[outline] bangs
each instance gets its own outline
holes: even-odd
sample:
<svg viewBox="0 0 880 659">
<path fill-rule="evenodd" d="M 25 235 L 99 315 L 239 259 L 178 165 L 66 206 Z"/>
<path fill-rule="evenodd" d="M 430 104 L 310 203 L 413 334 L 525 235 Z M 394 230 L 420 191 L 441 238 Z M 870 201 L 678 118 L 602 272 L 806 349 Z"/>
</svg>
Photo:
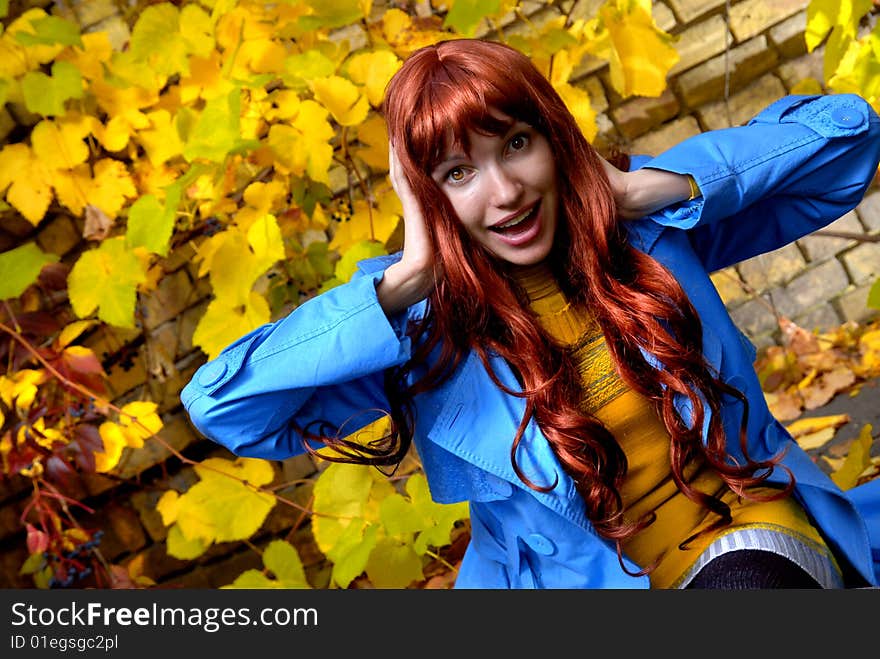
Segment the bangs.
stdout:
<svg viewBox="0 0 880 659">
<path fill-rule="evenodd" d="M 515 121 L 522 121 L 540 129 L 536 124 L 540 116 L 525 89 L 521 89 L 509 79 L 490 81 L 476 76 L 471 72 L 457 66 L 440 65 L 424 87 L 409 119 L 410 127 L 408 133 L 409 147 L 418 165 L 426 171 L 430 171 L 440 162 L 450 147 L 461 147 L 466 154 L 470 149 L 468 131 L 491 136 L 505 134 Z"/>
</svg>

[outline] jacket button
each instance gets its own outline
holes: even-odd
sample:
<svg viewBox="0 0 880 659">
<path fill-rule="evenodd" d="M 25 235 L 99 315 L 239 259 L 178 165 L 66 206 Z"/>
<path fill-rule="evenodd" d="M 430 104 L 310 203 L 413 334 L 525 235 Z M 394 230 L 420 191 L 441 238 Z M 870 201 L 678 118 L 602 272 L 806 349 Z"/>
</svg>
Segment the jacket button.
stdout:
<svg viewBox="0 0 880 659">
<path fill-rule="evenodd" d="M 556 546 L 549 538 L 539 533 L 532 533 L 525 537 L 524 540 L 528 546 L 538 553 L 544 555 L 553 555 L 556 551 Z"/>
<path fill-rule="evenodd" d="M 861 113 L 854 109 L 837 108 L 832 111 L 831 116 L 832 121 L 839 127 L 844 128 L 855 128 L 859 126 L 863 123 L 864 119 L 861 115 Z"/>
<path fill-rule="evenodd" d="M 220 361 L 215 361 L 205 365 L 199 374 L 198 379 L 199 384 L 204 387 L 208 387 L 218 382 L 225 374 L 227 370 L 226 362 Z"/>
</svg>

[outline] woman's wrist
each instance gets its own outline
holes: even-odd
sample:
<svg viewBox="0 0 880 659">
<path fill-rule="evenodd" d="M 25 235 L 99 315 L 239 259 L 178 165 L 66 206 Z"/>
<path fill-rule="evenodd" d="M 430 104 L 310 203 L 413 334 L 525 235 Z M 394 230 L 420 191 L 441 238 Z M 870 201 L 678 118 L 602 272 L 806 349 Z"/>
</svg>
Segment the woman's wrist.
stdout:
<svg viewBox="0 0 880 659">
<path fill-rule="evenodd" d="M 389 266 L 385 271 L 383 277 L 379 282 L 376 290 L 379 303 L 387 315 L 395 315 L 423 299 L 429 294 L 432 287 L 431 283 L 432 271 L 426 268 L 411 268 L 403 260 Z"/>
<path fill-rule="evenodd" d="M 626 174 L 630 179 L 627 186 L 627 207 L 638 210 L 641 214 L 647 214 L 676 203 L 691 200 L 700 194 L 696 181 L 686 174 L 679 174 L 663 170 L 648 168 L 642 168 Z"/>
</svg>

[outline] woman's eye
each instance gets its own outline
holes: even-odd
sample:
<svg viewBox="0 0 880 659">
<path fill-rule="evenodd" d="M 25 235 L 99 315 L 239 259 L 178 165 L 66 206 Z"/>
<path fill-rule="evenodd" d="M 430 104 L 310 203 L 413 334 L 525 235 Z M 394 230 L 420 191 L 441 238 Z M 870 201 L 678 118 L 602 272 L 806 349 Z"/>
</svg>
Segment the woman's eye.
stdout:
<svg viewBox="0 0 880 659">
<path fill-rule="evenodd" d="M 510 140 L 509 145 L 512 150 L 517 151 L 522 149 L 526 147 L 528 140 L 527 136 L 521 134 L 515 136 Z"/>
<path fill-rule="evenodd" d="M 465 178 L 465 174 L 463 169 L 459 167 L 455 167 L 447 173 L 447 179 L 453 182 L 460 182 Z"/>
</svg>

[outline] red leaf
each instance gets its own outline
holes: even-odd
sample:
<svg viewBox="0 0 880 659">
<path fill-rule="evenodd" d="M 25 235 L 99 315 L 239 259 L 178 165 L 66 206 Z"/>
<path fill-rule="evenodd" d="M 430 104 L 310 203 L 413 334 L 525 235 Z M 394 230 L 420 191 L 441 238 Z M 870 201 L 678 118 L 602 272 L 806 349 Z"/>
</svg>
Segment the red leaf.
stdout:
<svg viewBox="0 0 880 659">
<path fill-rule="evenodd" d="M 47 459 L 45 469 L 47 477 L 54 482 L 66 488 L 71 488 L 76 480 L 79 478 L 77 473 L 66 461 L 55 455 L 52 455 Z"/>
<path fill-rule="evenodd" d="M 61 328 L 58 320 L 54 315 L 44 311 L 35 311 L 21 314 L 16 316 L 16 322 L 21 329 L 22 333 L 44 337 L 50 336 L 55 333 Z"/>
<path fill-rule="evenodd" d="M 30 554 L 42 553 L 49 547 L 49 536 L 44 532 L 38 529 L 28 522 L 26 525 L 27 533 L 27 549 Z"/>
<path fill-rule="evenodd" d="M 65 350 L 62 354 L 62 362 L 72 371 L 84 374 L 96 374 L 105 375 L 105 372 L 100 362 L 93 353 L 88 353 L 78 354 L 70 350 Z"/>
</svg>

